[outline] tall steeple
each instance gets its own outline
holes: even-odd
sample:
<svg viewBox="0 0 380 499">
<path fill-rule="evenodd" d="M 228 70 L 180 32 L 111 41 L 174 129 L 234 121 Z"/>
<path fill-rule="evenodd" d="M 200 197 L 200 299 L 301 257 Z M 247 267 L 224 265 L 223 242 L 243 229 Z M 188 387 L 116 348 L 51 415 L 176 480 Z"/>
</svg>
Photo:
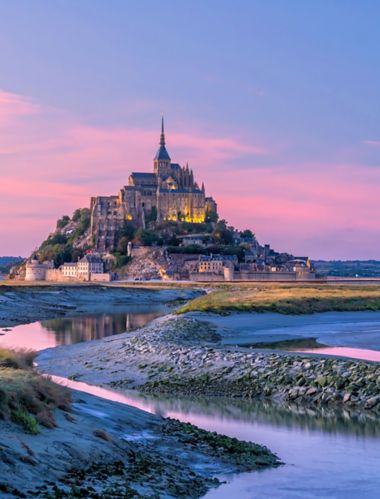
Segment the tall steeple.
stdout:
<svg viewBox="0 0 380 499">
<path fill-rule="evenodd" d="M 160 137 L 159 148 L 155 156 L 154 161 L 154 173 L 162 175 L 166 175 L 170 174 L 171 159 L 166 149 L 165 144 L 164 120 L 164 118 L 162 115 L 161 126 L 161 132 Z"/>
<path fill-rule="evenodd" d="M 160 142 L 160 146 L 165 146 L 165 140 L 164 123 L 164 117 L 162 114 L 161 129 Z"/>
</svg>

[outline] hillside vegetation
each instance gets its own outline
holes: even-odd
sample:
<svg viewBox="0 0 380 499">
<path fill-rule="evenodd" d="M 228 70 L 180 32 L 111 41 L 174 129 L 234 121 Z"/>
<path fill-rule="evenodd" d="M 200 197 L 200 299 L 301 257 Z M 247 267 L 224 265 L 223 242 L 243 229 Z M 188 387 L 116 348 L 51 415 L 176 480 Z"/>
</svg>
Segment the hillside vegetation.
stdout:
<svg viewBox="0 0 380 499">
<path fill-rule="evenodd" d="M 32 370 L 34 353 L 0 349 L 0 419 L 11 421 L 19 425 L 29 434 L 38 434 L 40 425 L 51 428 L 55 427 L 54 409 L 59 408 L 66 410 L 70 410 L 70 395 L 68 390 L 53 383 L 50 379 L 40 376 Z"/>
<path fill-rule="evenodd" d="M 380 286 L 329 286 L 307 285 L 303 286 L 287 285 L 246 285 L 242 284 L 220 287 L 208 294 L 194 299 L 180 309 L 178 313 L 196 311 L 222 313 L 227 313 L 235 311 L 274 312 L 285 314 L 302 314 L 331 311 L 349 311 L 380 310 Z"/>
</svg>

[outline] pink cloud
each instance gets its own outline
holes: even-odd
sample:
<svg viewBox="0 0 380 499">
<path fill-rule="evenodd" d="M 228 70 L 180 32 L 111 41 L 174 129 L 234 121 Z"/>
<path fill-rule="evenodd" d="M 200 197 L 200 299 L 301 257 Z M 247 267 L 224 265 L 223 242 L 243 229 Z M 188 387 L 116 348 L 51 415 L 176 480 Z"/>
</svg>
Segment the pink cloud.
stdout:
<svg viewBox="0 0 380 499">
<path fill-rule="evenodd" d="M 380 140 L 363 140 L 363 143 L 371 146 L 380 147 Z"/>
<path fill-rule="evenodd" d="M 31 100 L 25 97 L 19 95 L 4 91 L 0 90 L 0 125 L 8 123 L 20 116 L 26 116 L 35 114 L 39 111 L 39 107 Z"/>
<path fill-rule="evenodd" d="M 267 139 L 266 145 L 256 145 L 239 137 L 204 133 L 193 123 L 185 123 L 173 131 L 167 130 L 167 145 L 173 160 L 182 163 L 189 161 L 198 181 L 205 181 L 208 194 L 214 196 L 218 202 L 221 215 L 237 227 L 252 227 L 261 242 L 269 242 L 280 250 L 326 257 L 379 257 L 380 237 L 380 215 L 378 201 L 380 182 L 380 171 L 358 164 L 322 164 L 310 162 L 291 166 L 280 161 L 277 165 L 265 166 L 269 157 L 273 161 L 279 145 Z M 27 98 L 0 91 L 0 254 L 27 254 L 54 228 L 57 218 L 65 214 L 70 214 L 78 207 L 89 205 L 89 198 L 93 195 L 116 193 L 127 181 L 131 171 L 150 171 L 158 140 L 158 131 L 126 126 L 112 127 L 98 127 L 85 123 L 63 111 L 40 105 Z M 254 159 L 255 167 L 251 168 Z"/>
<path fill-rule="evenodd" d="M 300 165 L 296 169 L 292 166 L 282 166 L 269 172 L 264 168 L 249 171 L 245 170 L 226 173 L 218 177 L 214 183 L 214 189 L 220 191 L 218 198 L 222 215 L 233 223 L 240 226 L 253 227 L 260 240 L 268 242 L 283 251 L 292 251 L 296 253 L 307 253 L 314 257 L 336 258 L 349 258 L 358 257 L 379 258 L 380 230 L 380 208 L 377 201 L 380 184 L 380 173 L 377 169 L 354 165 L 317 165 L 313 163 Z M 222 185 L 228 185 L 228 191 L 222 192 Z M 207 179 L 208 185 L 211 179 Z"/>
</svg>

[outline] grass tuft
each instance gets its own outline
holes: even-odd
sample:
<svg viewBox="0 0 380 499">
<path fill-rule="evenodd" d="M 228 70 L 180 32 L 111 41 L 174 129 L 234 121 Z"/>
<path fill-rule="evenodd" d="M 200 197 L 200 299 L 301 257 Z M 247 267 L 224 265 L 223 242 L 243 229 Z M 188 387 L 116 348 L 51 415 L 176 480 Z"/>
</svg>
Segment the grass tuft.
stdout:
<svg viewBox="0 0 380 499">
<path fill-rule="evenodd" d="M 18 424 L 28 433 L 35 434 L 39 433 L 39 424 L 52 429 L 56 426 L 54 410 L 58 408 L 68 411 L 71 405 L 70 391 L 66 388 L 55 384 L 51 380 L 36 373 L 32 369 L 34 354 L 30 352 L 14 351 L 0 348 L 0 419 L 12 421 Z"/>
<path fill-rule="evenodd" d="M 11 420 L 21 425 L 26 432 L 35 435 L 39 433 L 40 429 L 38 423 L 34 417 L 26 412 L 24 409 L 19 408 L 11 412 Z"/>
<path fill-rule="evenodd" d="M 33 367 L 33 362 L 37 352 L 26 350 L 13 350 L 2 348 L 0 348 L 0 368 L 4 368 L 25 369 Z"/>
</svg>

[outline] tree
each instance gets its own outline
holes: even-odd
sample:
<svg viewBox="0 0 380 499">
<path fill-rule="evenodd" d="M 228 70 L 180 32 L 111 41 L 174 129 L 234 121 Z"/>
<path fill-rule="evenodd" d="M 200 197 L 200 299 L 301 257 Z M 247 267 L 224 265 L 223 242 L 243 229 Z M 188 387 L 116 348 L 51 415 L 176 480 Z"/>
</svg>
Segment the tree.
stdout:
<svg viewBox="0 0 380 499">
<path fill-rule="evenodd" d="M 118 252 L 123 255 L 124 255 L 127 253 L 128 243 L 129 242 L 127 237 L 126 236 L 122 236 L 119 240 L 117 244 L 117 252 Z"/>
<path fill-rule="evenodd" d="M 208 222 L 217 222 L 219 217 L 218 218 L 218 214 L 214 211 L 208 211 L 206 212 L 205 221 Z"/>
<path fill-rule="evenodd" d="M 81 218 L 81 209 L 76 209 L 74 213 L 73 212 L 72 220 L 76 222 Z"/>
<path fill-rule="evenodd" d="M 240 234 L 243 239 L 253 239 L 254 237 L 254 235 L 250 229 L 247 229 L 243 231 L 242 230 L 241 234 Z"/>
<path fill-rule="evenodd" d="M 159 236 L 153 231 L 140 228 L 140 229 L 137 230 L 134 240 L 137 243 L 141 244 L 145 246 L 150 246 L 154 244 L 159 242 Z"/>
<path fill-rule="evenodd" d="M 65 227 L 70 221 L 70 217 L 66 215 L 60 219 L 58 220 L 56 225 L 57 229 L 61 229 Z"/>
<path fill-rule="evenodd" d="M 157 221 L 157 209 L 154 205 L 151 209 L 150 213 L 145 216 L 145 219 L 146 223 L 155 222 Z"/>
<path fill-rule="evenodd" d="M 127 264 L 131 261 L 131 257 L 124 255 L 119 254 L 121 253 L 116 252 L 115 254 L 114 252 L 115 260 L 112 265 L 112 269 L 115 270 L 122 267 Z"/>
<path fill-rule="evenodd" d="M 234 239 L 233 235 L 233 231 L 228 228 L 227 229 L 226 221 L 224 220 L 220 220 L 222 221 L 217 222 L 214 229 L 212 233 L 212 238 L 215 243 L 220 244 L 228 245 L 233 243 Z"/>
<path fill-rule="evenodd" d="M 134 239 L 136 233 L 136 229 L 135 225 L 131 222 L 125 221 L 122 227 L 117 230 L 115 234 L 115 246 L 120 253 L 127 253 L 127 246 L 128 242 Z M 119 242 L 120 244 L 120 250 L 119 247 Z"/>
<path fill-rule="evenodd" d="M 82 249 L 78 248 L 73 248 L 72 252 L 71 259 L 72 262 L 76 262 L 81 258 L 84 256 L 84 252 Z"/>
<path fill-rule="evenodd" d="M 50 236 L 44 241 L 43 242 L 40 247 L 41 249 L 45 247 L 51 245 L 49 246 L 60 244 L 66 244 L 67 242 L 67 238 L 65 235 L 61 234 L 54 234 Z"/>
<path fill-rule="evenodd" d="M 69 239 L 71 242 L 82 236 L 88 229 L 90 225 L 91 217 L 90 211 L 87 207 L 82 209 L 78 209 L 74 212 L 72 220 L 76 222 L 77 226 L 75 230 L 71 235 Z"/>
<path fill-rule="evenodd" d="M 61 265 L 66 262 L 72 262 L 72 255 L 73 249 L 70 243 L 66 244 L 50 244 L 43 247 L 39 252 L 39 259 L 41 262 L 49 260 L 53 260 L 55 267 L 59 267 Z"/>
</svg>

